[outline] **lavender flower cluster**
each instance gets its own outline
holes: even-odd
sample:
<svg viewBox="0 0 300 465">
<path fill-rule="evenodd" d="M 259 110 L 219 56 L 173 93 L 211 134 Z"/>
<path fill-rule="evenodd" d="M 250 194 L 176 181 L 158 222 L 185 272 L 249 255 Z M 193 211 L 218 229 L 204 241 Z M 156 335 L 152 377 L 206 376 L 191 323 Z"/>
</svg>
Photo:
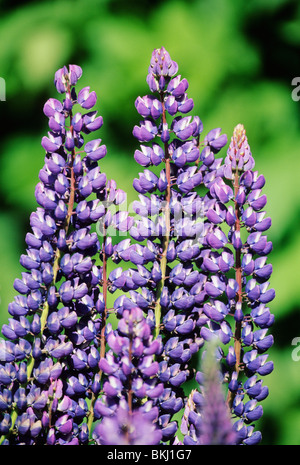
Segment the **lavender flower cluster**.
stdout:
<svg viewBox="0 0 300 465">
<path fill-rule="evenodd" d="M 265 234 L 272 222 L 265 214 L 266 196 L 261 192 L 266 180 L 254 170 L 254 162 L 243 125 L 236 126 L 224 160 L 218 153 L 227 145 L 227 138 L 218 127 L 203 135 L 203 124 L 198 116 L 190 116 L 195 104 L 187 93 L 189 82 L 178 74 L 178 66 L 163 47 L 153 51 L 147 77 L 150 94 L 136 99 L 135 106 L 142 120 L 132 131 L 140 145 L 133 156 L 142 169 L 133 184 L 139 198 L 133 202 L 134 218 L 118 207 L 126 202 L 126 194 L 100 170 L 99 162 L 108 152 L 99 137 L 85 142 L 84 137 L 100 129 L 104 121 L 94 108 L 97 100 L 96 94 L 87 87 L 77 90 L 76 85 L 83 71 L 75 64 L 55 72 L 55 85 L 63 100 L 50 98 L 43 108 L 49 120 L 49 134 L 41 140 L 45 153 L 45 165 L 40 172 L 35 194 L 39 206 L 30 218 L 31 231 L 26 236 L 27 251 L 19 260 L 26 271 L 13 284 L 18 294 L 8 308 L 8 323 L 3 325 L 0 343 L 0 444 L 145 445 L 257 444 L 261 439 L 261 433 L 255 429 L 255 422 L 264 414 L 260 402 L 268 396 L 268 389 L 261 379 L 274 369 L 266 351 L 273 345 L 273 337 L 268 332 L 274 318 L 267 305 L 276 295 L 268 286 L 273 266 L 266 261 L 272 247 Z M 111 228 L 128 233 L 125 239 L 113 241 L 110 232 Z M 109 309 L 108 297 L 113 300 L 113 307 Z M 111 297 L 118 290 L 118 298 Z"/>
</svg>

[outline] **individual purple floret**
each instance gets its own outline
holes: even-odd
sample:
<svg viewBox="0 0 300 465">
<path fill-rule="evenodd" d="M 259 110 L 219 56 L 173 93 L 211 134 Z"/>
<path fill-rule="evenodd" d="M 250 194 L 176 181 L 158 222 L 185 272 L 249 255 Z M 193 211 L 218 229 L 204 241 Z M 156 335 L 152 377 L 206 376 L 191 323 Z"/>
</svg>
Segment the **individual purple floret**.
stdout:
<svg viewBox="0 0 300 465">
<path fill-rule="evenodd" d="M 45 164 L 39 174 L 40 181 L 36 187 L 35 194 L 39 207 L 30 217 L 31 230 L 26 236 L 27 251 L 20 257 L 20 263 L 25 269 L 21 277 L 15 280 L 14 286 L 18 294 L 7 310 L 11 316 L 1 330 L 6 340 L 1 340 L 0 361 L 0 395 L 6 399 L 6 393 L 10 392 L 10 397 L 0 405 L 0 416 L 1 444 L 84 444 L 88 443 L 93 417 L 93 407 L 99 391 L 97 380 L 100 356 L 105 349 L 106 303 L 108 284 L 106 267 L 109 250 L 105 232 L 113 219 L 106 218 L 101 243 L 97 234 L 91 227 L 107 216 L 108 205 L 124 200 L 124 193 L 117 189 L 114 181 L 107 181 L 105 173 L 101 172 L 98 163 L 106 154 L 106 147 L 97 139 L 84 143 L 84 134 L 89 134 L 102 127 L 103 119 L 92 109 L 96 102 L 96 93 L 85 88 L 76 93 L 75 86 L 82 73 L 80 66 L 70 65 L 55 72 L 55 84 L 59 93 L 63 94 L 63 101 L 51 98 L 44 104 L 44 113 L 49 119 L 49 134 L 42 139 L 42 145 L 45 150 Z M 96 260 L 100 253 L 101 264 Z"/>
</svg>

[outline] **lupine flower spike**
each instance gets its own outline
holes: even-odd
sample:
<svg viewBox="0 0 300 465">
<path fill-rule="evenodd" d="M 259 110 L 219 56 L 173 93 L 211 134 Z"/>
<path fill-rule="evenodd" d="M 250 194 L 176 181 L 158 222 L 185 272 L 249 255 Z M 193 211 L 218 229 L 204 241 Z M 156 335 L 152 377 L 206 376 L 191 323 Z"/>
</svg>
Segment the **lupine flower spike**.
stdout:
<svg viewBox="0 0 300 465">
<path fill-rule="evenodd" d="M 134 202 L 134 210 L 140 217 L 130 230 L 131 237 L 141 244 L 128 245 L 128 258 L 137 268 L 133 273 L 134 287 L 130 287 L 130 299 L 121 297 L 117 302 L 120 313 L 135 304 L 140 305 L 145 312 L 155 338 L 161 342 L 162 348 L 156 359 L 159 363 L 158 377 L 165 387 L 162 394 L 154 403 L 159 409 L 159 421 L 164 441 L 173 440 L 177 429 L 177 423 L 172 418 L 184 405 L 184 394 L 181 386 L 194 375 L 189 366 L 193 355 L 197 353 L 204 343 L 200 333 L 203 317 L 201 288 L 206 278 L 200 271 L 197 263 L 200 258 L 204 231 L 203 204 L 206 200 L 198 194 L 197 187 L 208 183 L 216 174 L 220 161 L 215 161 L 215 155 L 227 143 L 227 137 L 219 129 L 213 130 L 200 142 L 203 125 L 199 117 L 185 116 L 193 110 L 194 102 L 187 94 L 188 81 L 177 74 L 178 66 L 165 49 L 154 50 L 150 63 L 147 79 L 151 94 L 137 99 L 135 103 L 137 111 L 143 118 L 139 126 L 134 127 L 133 134 L 141 142 L 140 149 L 135 151 L 135 160 L 145 168 L 134 181 L 133 186 L 139 194 L 139 201 Z M 152 165 L 161 168 L 158 175 L 151 169 Z"/>
<path fill-rule="evenodd" d="M 224 378 L 228 380 L 228 404 L 234 414 L 238 419 L 234 426 L 238 432 L 238 441 L 247 444 L 253 444 L 260 441 L 261 435 L 259 431 L 255 431 L 252 422 L 259 419 L 263 413 L 262 406 L 258 403 L 268 396 L 268 389 L 261 378 L 273 371 L 273 362 L 268 360 L 267 350 L 273 345 L 273 336 L 266 333 L 275 320 L 267 305 L 275 296 L 275 289 L 269 289 L 269 281 L 272 271 L 272 265 L 267 263 L 267 257 L 272 249 L 272 243 L 268 241 L 265 232 L 271 225 L 271 220 L 264 210 L 267 201 L 266 197 L 261 191 L 265 183 L 264 177 L 254 170 L 254 160 L 251 153 L 244 127 L 240 123 L 234 131 L 220 175 L 216 177 L 210 188 L 209 196 L 211 203 L 206 215 L 212 225 L 206 237 L 206 245 L 212 250 L 208 256 L 209 266 L 215 270 L 204 288 L 210 299 L 204 306 L 204 312 L 209 318 L 208 324 L 202 328 L 201 335 L 208 341 L 216 332 L 223 344 L 229 345 L 227 351 L 223 353 L 223 364 Z M 230 230 L 226 235 L 221 228 L 222 223 Z M 234 323 L 232 327 L 232 316 Z"/>
<path fill-rule="evenodd" d="M 100 389 L 98 364 L 105 345 L 104 335 L 106 319 L 106 296 L 107 290 L 106 267 L 109 245 L 104 238 L 101 245 L 96 231 L 92 231 L 92 225 L 101 220 L 106 224 L 113 220 L 107 217 L 108 195 L 110 203 L 120 203 L 125 194 L 116 189 L 114 181 L 107 181 L 106 175 L 100 171 L 98 161 L 106 155 L 106 146 L 101 144 L 101 139 L 94 139 L 84 144 L 84 136 L 101 128 L 103 121 L 93 108 L 96 102 L 96 94 L 87 87 L 76 93 L 75 86 L 82 73 L 80 66 L 72 65 L 56 71 L 55 84 L 58 92 L 64 95 L 63 101 L 51 98 L 44 104 L 44 113 L 49 119 L 50 132 L 42 140 L 42 145 L 45 150 L 45 164 L 39 175 L 40 181 L 36 187 L 35 194 L 39 206 L 30 218 L 31 231 L 26 236 L 27 252 L 20 257 L 20 263 L 25 269 L 21 279 L 16 279 L 14 285 L 19 294 L 8 308 L 11 318 L 2 328 L 2 333 L 6 340 L 1 340 L 0 359 L 0 419 L 1 444 L 84 444 L 88 442 L 93 416 L 92 408 Z M 93 405 L 87 406 L 90 398 Z"/>
<path fill-rule="evenodd" d="M 127 211 L 115 211 L 126 199 L 126 194 L 100 170 L 99 162 L 107 151 L 100 138 L 84 141 L 84 137 L 100 129 L 104 121 L 94 108 L 97 94 L 88 87 L 76 90 L 82 71 L 76 64 L 61 68 L 55 74 L 55 87 L 63 99 L 50 98 L 44 105 L 44 112 L 49 120 L 49 132 L 42 140 L 46 160 L 35 191 L 38 209 L 30 215 L 30 229 L 25 238 L 27 249 L 19 260 L 25 271 L 13 284 L 18 294 L 8 307 L 9 321 L 3 325 L 0 343 L 0 444 L 57 445 L 67 444 L 130 445 L 185 444 L 256 444 L 262 438 L 254 423 L 264 414 L 260 402 L 269 395 L 262 378 L 274 369 L 267 353 L 274 341 L 268 331 L 274 319 L 267 304 L 276 296 L 274 290 L 268 288 L 273 266 L 266 261 L 273 246 L 264 233 L 271 227 L 271 219 L 265 216 L 266 196 L 261 192 L 266 179 L 256 171 L 244 127 L 239 124 L 235 129 L 224 161 L 218 154 L 227 143 L 227 138 L 218 127 L 203 135 L 203 124 L 199 117 L 190 115 L 195 105 L 187 93 L 189 82 L 178 74 L 178 66 L 163 47 L 153 51 L 146 81 L 151 94 L 136 99 L 135 106 L 142 119 L 132 132 L 141 144 L 134 154 L 135 161 L 143 168 L 132 184 L 139 195 L 132 205 L 136 218 L 130 217 Z M 111 231 L 128 231 L 126 239 L 113 241 Z M 108 293 L 119 295 L 108 309 Z M 179 428 L 175 416 L 184 411 Z M 189 393 L 187 381 L 191 381 L 195 388 Z M 219 347 L 208 347 L 217 339 Z M 201 358 L 200 372 L 194 368 Z"/>
</svg>

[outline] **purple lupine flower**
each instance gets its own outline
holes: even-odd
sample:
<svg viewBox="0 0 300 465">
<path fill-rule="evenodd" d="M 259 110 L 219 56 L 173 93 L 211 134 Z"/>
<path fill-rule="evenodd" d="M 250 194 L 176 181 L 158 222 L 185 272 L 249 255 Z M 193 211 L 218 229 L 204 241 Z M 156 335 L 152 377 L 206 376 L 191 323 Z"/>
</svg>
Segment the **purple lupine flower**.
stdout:
<svg viewBox="0 0 300 465">
<path fill-rule="evenodd" d="M 207 278 L 199 273 L 197 263 L 203 231 L 203 198 L 197 195 L 196 188 L 203 183 L 204 176 L 217 170 L 211 167 L 215 155 L 227 141 L 218 128 L 200 143 L 203 126 L 198 116 L 187 115 L 193 108 L 193 100 L 187 97 L 188 81 L 177 74 L 178 67 L 165 49 L 161 48 L 153 52 L 148 72 L 147 81 L 152 94 L 136 98 L 135 107 L 144 120 L 133 128 L 133 135 L 141 142 L 140 149 L 135 151 L 134 158 L 144 169 L 132 183 L 139 196 L 139 201 L 134 202 L 133 207 L 138 217 L 129 230 L 131 236 L 138 244 L 127 240 L 115 246 L 114 259 L 117 263 L 122 259 L 135 265 L 125 271 L 120 267 L 109 275 L 113 288 L 129 292 L 129 297 L 119 296 L 114 303 L 119 317 L 136 305 L 143 309 L 148 323 L 155 338 L 163 337 L 164 351 L 156 357 L 159 362 L 158 377 L 165 386 L 160 397 L 153 401 L 159 409 L 159 424 L 165 441 L 173 439 L 178 425 L 172 418 L 183 406 L 182 385 L 193 375 L 188 365 L 193 355 L 202 347 L 204 340 L 200 336 L 199 316 L 203 313 L 197 293 L 199 286 Z M 200 161 L 200 144 L 209 148 L 213 158 L 209 168 Z M 151 169 L 152 165 L 163 167 L 154 173 Z M 181 262 L 177 267 L 172 264 L 176 259 Z M 202 315 L 203 324 L 209 317 Z"/>
<path fill-rule="evenodd" d="M 31 231 L 26 236 L 27 252 L 21 256 L 20 262 L 26 270 L 20 279 L 15 280 L 14 287 L 20 293 L 9 306 L 8 310 L 11 317 L 2 328 L 2 334 L 8 341 L 1 341 L 0 360 L 0 395 L 5 398 L 8 389 L 12 396 L 11 400 L 3 402 L 0 407 L 1 443 L 18 444 L 80 444 L 88 442 L 94 417 L 85 400 L 89 397 L 94 405 L 99 391 L 98 386 L 100 352 L 105 347 L 106 299 L 108 288 L 106 273 L 108 250 L 105 233 L 101 244 L 97 235 L 90 228 L 106 215 L 110 204 L 120 204 L 125 199 L 112 181 L 107 181 L 106 175 L 99 170 L 98 161 L 106 155 L 106 148 L 98 138 L 85 144 L 85 155 L 81 155 L 84 142 L 83 133 L 88 134 L 102 126 L 102 120 L 92 108 L 96 102 L 96 94 L 87 87 L 76 93 L 75 86 L 82 73 L 80 66 L 71 65 L 55 72 L 55 85 L 59 93 L 64 94 L 63 102 L 50 97 L 44 106 L 44 113 L 49 119 L 49 134 L 42 139 L 42 146 L 45 150 L 45 164 L 40 172 L 35 194 L 39 206 L 30 218 Z M 96 266 L 96 258 L 100 252 L 101 264 Z M 93 200 L 87 199 L 91 193 L 95 196 Z M 81 114 L 80 108 L 89 112 Z"/>
<path fill-rule="evenodd" d="M 185 404 L 185 408 L 183 414 L 181 418 L 180 431 L 184 437 L 182 444 L 189 445 L 196 445 L 198 441 L 199 430 L 198 431 L 201 420 L 200 414 L 198 414 L 197 403 L 199 399 L 201 407 L 202 398 L 201 394 L 194 388 L 190 393 L 186 400 Z M 174 441 L 174 443 L 178 441 L 177 435 Z M 194 396 L 196 397 L 194 400 Z"/>
<path fill-rule="evenodd" d="M 254 163 L 243 126 L 236 126 L 224 163 L 216 155 L 228 141 L 219 128 L 213 129 L 200 142 L 203 126 L 199 117 L 189 115 L 195 104 L 187 95 L 188 81 L 177 74 L 178 66 L 163 47 L 152 53 L 147 79 L 152 94 L 136 98 L 135 106 L 143 119 L 133 130 L 133 135 L 141 142 L 140 149 L 135 151 L 134 158 L 144 169 L 132 183 L 140 198 L 133 205 L 138 218 L 132 219 L 125 210 L 110 212 L 110 207 L 122 204 L 127 197 L 100 169 L 97 162 L 106 155 L 106 147 L 97 139 L 84 143 L 84 136 L 102 127 L 103 119 L 93 109 L 97 99 L 95 92 L 86 87 L 76 92 L 75 87 L 83 72 L 76 64 L 56 71 L 54 82 L 58 92 L 65 95 L 62 102 L 52 98 L 45 103 L 44 112 L 49 119 L 49 133 L 41 141 L 46 153 L 35 194 L 39 206 L 30 218 L 31 231 L 26 236 L 27 251 L 19 259 L 26 272 L 13 283 L 18 294 L 7 310 L 11 317 L 1 330 L 6 340 L 0 340 L 0 444 L 101 444 L 137 444 L 180 443 L 176 436 L 178 426 L 172 417 L 185 406 L 181 427 L 185 444 L 256 444 L 262 436 L 251 423 L 263 416 L 261 401 L 268 396 L 268 389 L 259 378 L 272 372 L 273 366 L 266 352 L 273 343 L 273 337 L 267 333 L 274 320 L 267 305 L 276 295 L 269 285 L 272 268 L 266 259 L 273 246 L 264 233 L 272 223 L 263 210 L 267 200 L 261 190 L 266 180 L 253 171 Z M 227 406 L 224 400 L 214 358 L 210 356 L 211 370 L 204 369 L 204 381 L 191 368 L 192 357 L 216 335 L 224 347 L 216 357 L 221 360 L 223 380 L 228 383 Z M 119 321 L 114 331 L 108 319 L 107 295 L 121 290 L 113 305 Z M 115 244 L 109 234 L 110 227 L 129 233 L 130 237 Z M 202 387 L 185 396 L 182 386 L 194 377 Z M 123 261 L 130 263 L 125 270 L 119 265 L 108 272 L 109 259 L 117 266 Z M 232 425 L 228 415 L 229 410 L 238 420 Z M 244 227 L 248 234 L 246 240 L 240 230 Z M 90 439 L 94 421 L 98 422 Z M 152 172 L 152 165 L 162 168 Z M 87 112 L 76 111 L 77 105 Z M 247 379 L 240 379 L 243 371 Z"/>
<path fill-rule="evenodd" d="M 209 185 L 207 218 L 212 222 L 205 240 L 207 245 L 206 258 L 200 266 L 218 272 L 218 279 L 212 275 L 205 284 L 205 290 L 210 299 L 210 303 L 204 305 L 204 311 L 210 318 L 209 323 L 201 328 L 201 335 L 207 341 L 216 333 L 224 344 L 229 344 L 228 353 L 223 355 L 224 367 L 224 376 L 229 379 L 227 402 L 233 414 L 240 418 L 236 423 L 236 428 L 239 432 L 240 442 L 247 444 L 259 442 L 261 434 L 246 426 L 251 422 L 259 419 L 262 415 L 262 407 L 258 402 L 268 396 L 268 389 L 258 377 L 268 375 L 273 369 L 273 362 L 269 360 L 266 352 L 273 343 L 273 336 L 267 334 L 269 328 L 273 323 L 274 317 L 267 306 L 275 297 L 275 291 L 269 288 L 269 281 L 272 271 L 272 265 L 267 263 L 267 256 L 273 247 L 264 232 L 271 226 L 271 220 L 266 221 L 263 227 L 260 226 L 265 215 L 266 196 L 262 194 L 261 190 L 265 182 L 264 177 L 253 170 L 254 162 L 243 125 L 238 125 L 234 131 L 224 163 Z M 226 236 L 222 230 L 222 222 L 230 229 Z M 249 378 L 245 381 L 240 380 L 242 372 Z M 234 328 L 227 317 L 234 317 Z M 241 234 L 243 227 L 247 235 Z M 235 270 L 233 278 L 230 270 Z"/>
<path fill-rule="evenodd" d="M 108 329 L 107 342 L 110 348 L 100 361 L 99 366 L 107 378 L 103 385 L 103 397 L 97 400 L 94 407 L 95 418 L 103 418 L 101 423 L 94 430 L 93 437 L 97 444 L 156 444 L 160 442 L 162 435 L 157 423 L 158 413 L 157 407 L 153 406 L 153 400 L 161 395 L 163 388 L 163 384 L 159 382 L 157 375 L 159 367 L 154 358 L 161 350 L 161 345 L 157 339 L 153 340 L 150 327 L 146 321 L 142 310 L 138 307 L 134 307 L 123 311 L 122 317 L 119 321 L 117 330 Z"/>
</svg>

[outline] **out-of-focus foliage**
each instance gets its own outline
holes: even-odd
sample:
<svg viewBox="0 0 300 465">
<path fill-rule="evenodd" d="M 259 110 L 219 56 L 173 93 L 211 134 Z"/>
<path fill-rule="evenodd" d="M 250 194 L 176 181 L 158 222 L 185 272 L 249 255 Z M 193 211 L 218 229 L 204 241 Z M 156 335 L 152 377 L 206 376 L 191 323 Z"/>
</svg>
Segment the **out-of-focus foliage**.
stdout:
<svg viewBox="0 0 300 465">
<path fill-rule="evenodd" d="M 75 63 L 83 67 L 82 86 L 88 85 L 100 96 L 97 106 L 105 121 L 101 135 L 110 152 L 101 165 L 108 176 L 116 180 L 119 187 L 128 192 L 128 203 L 135 198 L 132 181 L 139 169 L 133 158 L 136 142 L 132 135 L 132 127 L 140 121 L 133 105 L 136 97 L 147 92 L 145 79 L 151 54 L 154 48 L 164 46 L 179 65 L 180 73 L 190 81 L 189 95 L 195 100 L 194 113 L 200 116 L 206 129 L 221 127 L 230 137 L 236 123 L 244 124 L 256 163 L 256 169 L 266 177 L 267 211 L 274 223 L 268 236 L 275 246 L 270 259 L 273 264 L 272 286 L 278 295 L 270 307 L 277 320 L 272 330 L 276 341 L 269 355 L 275 363 L 275 370 L 268 378 L 270 394 L 264 405 L 264 415 L 260 425 L 263 435 L 263 444 L 300 444 L 300 363 L 292 360 L 292 339 L 300 336 L 299 264 L 300 260 L 300 102 L 293 102 L 291 80 L 300 74 L 300 3 L 296 0 L 211 0 L 167 1 L 102 0 L 4 1 L 0 3 L 0 75 L 6 81 L 6 102 L 0 101 L 1 126 L 0 175 L 1 208 L 0 213 L 0 324 L 7 322 L 7 305 L 14 298 L 13 280 L 20 275 L 19 255 L 25 250 L 24 240 L 30 212 L 35 209 L 34 188 L 38 180 L 38 173 L 43 164 L 44 151 L 40 144 L 41 137 L 47 132 L 47 120 L 42 111 L 45 100 L 56 96 L 53 81 L 54 71 L 65 64 Z"/>
</svg>

